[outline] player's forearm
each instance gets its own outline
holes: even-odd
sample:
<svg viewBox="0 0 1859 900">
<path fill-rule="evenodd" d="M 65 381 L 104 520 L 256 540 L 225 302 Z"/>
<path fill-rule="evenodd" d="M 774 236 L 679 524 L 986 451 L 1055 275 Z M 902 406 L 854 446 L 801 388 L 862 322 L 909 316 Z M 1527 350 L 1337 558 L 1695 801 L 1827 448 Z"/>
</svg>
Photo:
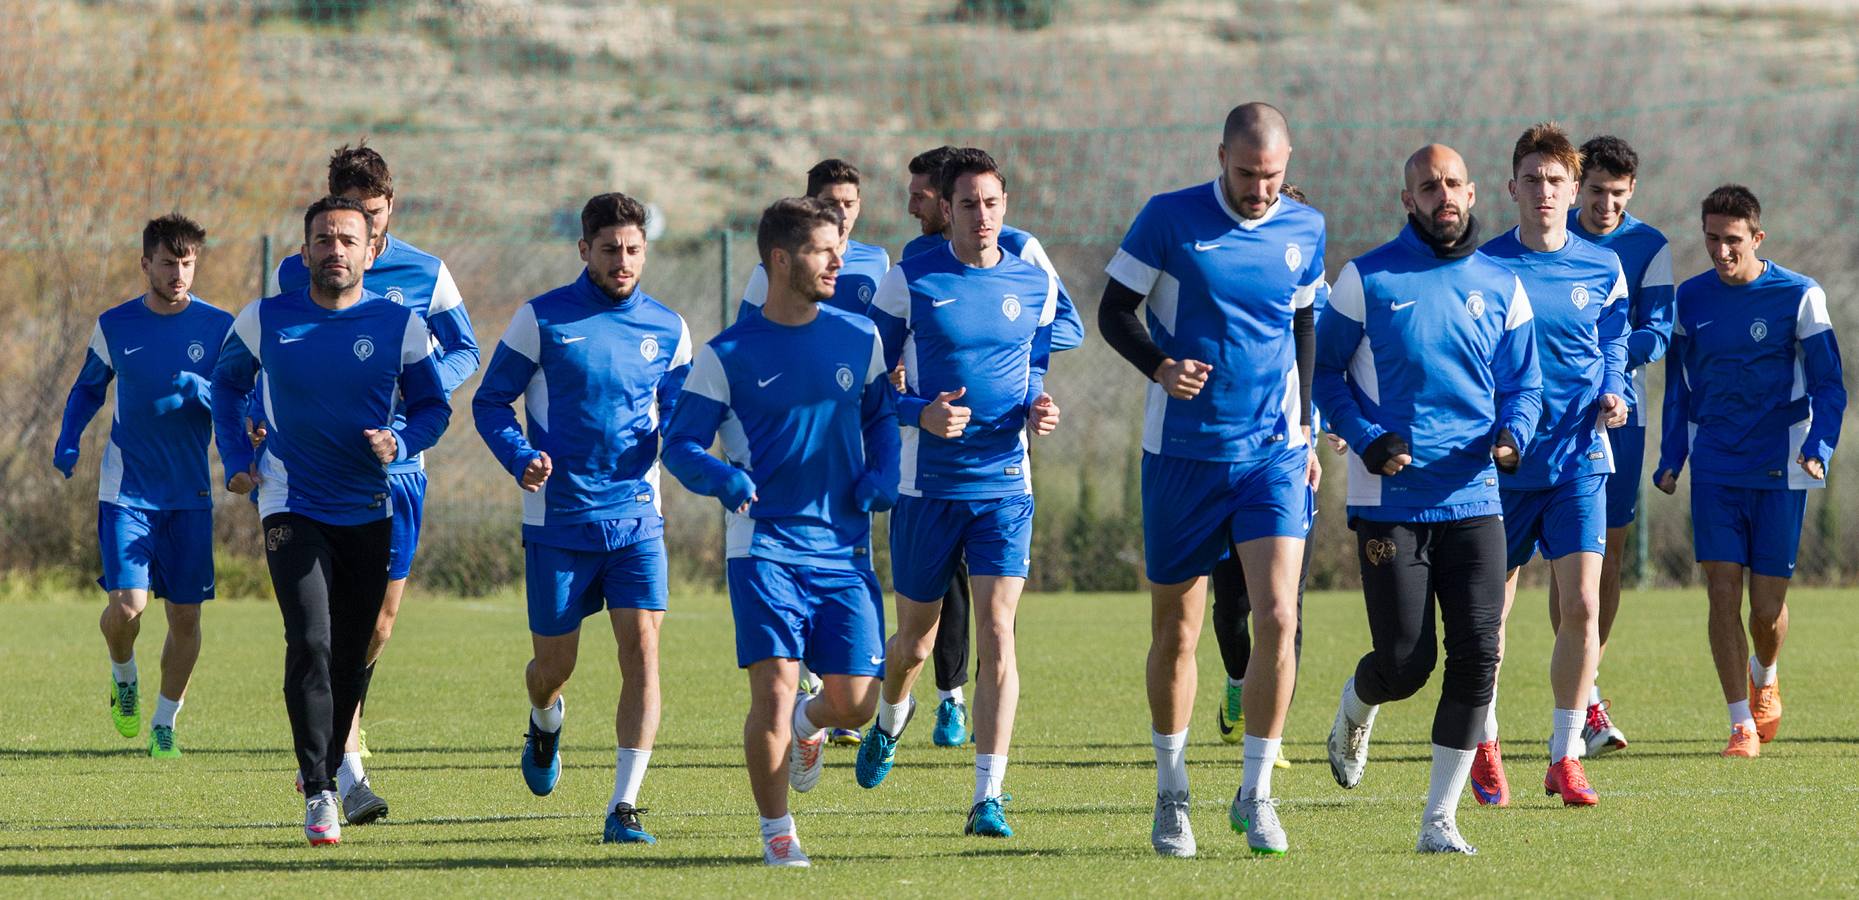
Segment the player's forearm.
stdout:
<svg viewBox="0 0 1859 900">
<path fill-rule="evenodd" d="M 667 441 L 661 458 L 667 470 L 692 492 L 716 498 L 729 510 L 737 509 L 753 495 L 753 483 L 746 473 L 712 456 L 693 434 L 675 430 Z"/>
<path fill-rule="evenodd" d="M 55 453 L 59 455 L 77 451 L 84 431 L 106 401 L 105 393 L 81 382 L 72 388 L 63 411 L 60 434 L 55 445 Z"/>
<path fill-rule="evenodd" d="M 889 387 L 881 382 L 868 388 L 868 397 L 865 403 L 862 437 L 865 456 L 865 467 L 856 490 L 861 507 L 867 511 L 886 511 L 894 506 L 899 490 L 901 441 L 895 406 L 888 395 Z"/>
<path fill-rule="evenodd" d="M 1674 289 L 1669 285 L 1643 288 L 1639 305 L 1643 313 L 1634 323 L 1628 337 L 1628 354 L 1627 369 L 1632 370 L 1664 357 L 1670 349 L 1673 339 Z"/>
<path fill-rule="evenodd" d="M 1107 283 L 1099 310 L 1099 328 L 1106 342 L 1148 379 L 1153 380 L 1155 372 L 1168 360 L 1167 354 L 1157 345 L 1137 314 L 1137 310 L 1145 297 L 1112 278 Z"/>
<path fill-rule="evenodd" d="M 1499 432 L 1508 429 L 1520 449 L 1528 446 L 1533 438 L 1543 410 L 1543 390 L 1539 387 L 1526 387 L 1499 394 L 1499 412 L 1497 426 L 1493 433 L 1494 438 Z"/>
<path fill-rule="evenodd" d="M 480 437 L 499 464 L 512 476 L 520 479 L 524 468 L 538 453 L 530 444 L 521 429 L 511 406 L 486 402 L 481 390 L 472 405 L 474 425 Z"/>
</svg>

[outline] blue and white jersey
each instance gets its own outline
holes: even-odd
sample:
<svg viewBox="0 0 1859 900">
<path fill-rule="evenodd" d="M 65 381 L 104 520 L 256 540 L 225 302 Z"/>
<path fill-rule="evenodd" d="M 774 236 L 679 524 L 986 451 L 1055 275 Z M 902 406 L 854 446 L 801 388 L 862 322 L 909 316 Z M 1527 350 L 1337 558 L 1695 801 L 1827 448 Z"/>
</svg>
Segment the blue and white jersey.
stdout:
<svg viewBox="0 0 1859 900">
<path fill-rule="evenodd" d="M 1050 354 L 1050 333 L 1057 309 L 1057 281 L 1050 273 L 1005 251 L 996 265 L 986 268 L 967 266 L 946 243 L 942 250 L 917 255 L 897 265 L 881 286 L 870 313 L 882 339 L 887 369 L 903 362 L 907 384 L 897 409 L 902 431 L 900 494 L 945 499 L 989 499 L 1033 492 L 1026 429 L 1030 406 L 1041 395 Z M 920 431 L 920 414 L 940 393 L 965 389 L 957 404 L 972 410 L 964 432 L 952 440 Z"/>
<path fill-rule="evenodd" d="M 889 386 L 882 345 L 871 320 L 821 304 L 815 319 L 804 326 L 779 325 L 760 315 L 741 319 L 699 349 L 666 433 L 665 465 L 690 491 L 718 498 L 727 510 L 727 556 L 839 569 L 870 568 L 870 511 L 889 509 L 897 494 L 898 435 L 894 392 Z M 724 460 L 705 452 L 720 432 Z M 746 516 L 734 512 L 754 496 Z"/>
<path fill-rule="evenodd" d="M 233 316 L 192 296 L 178 313 L 163 315 L 151 311 L 140 296 L 105 311 L 94 325 L 82 368 L 68 396 L 53 463 L 68 476 L 79 457 L 79 443 L 86 426 L 105 403 L 108 384 L 116 380 L 116 397 L 110 435 L 100 463 L 99 501 L 142 510 L 208 509 L 212 504 L 206 445 L 212 435 L 212 417 L 207 385 Z"/>
<path fill-rule="evenodd" d="M 1295 310 L 1311 306 L 1324 282 L 1325 222 L 1320 211 L 1282 196 L 1258 219 L 1246 219 L 1233 210 L 1217 180 L 1152 197 L 1139 213 L 1105 271 L 1112 279 L 1144 297 L 1151 338 L 1168 358 L 1198 360 L 1214 367 L 1205 387 L 1193 400 L 1172 399 L 1158 382 L 1148 387 L 1142 447 L 1148 453 L 1221 462 L 1257 460 L 1305 443 L 1293 321 Z"/>
<path fill-rule="evenodd" d="M 1729 286 L 1712 269 L 1689 279 L 1677 289 L 1671 356 L 1668 366 L 1659 470 L 1678 472 L 1690 458 L 1693 483 L 1767 489 L 1800 489 L 1824 487 L 1795 464 L 1798 455 L 1818 458 L 1829 465 L 1838 439 L 1847 399 L 1839 350 L 1828 314 L 1825 291 L 1814 280 L 1765 260 L 1763 273 L 1749 285 Z"/>
<path fill-rule="evenodd" d="M 881 247 L 849 239 L 837 280 L 834 294 L 824 304 L 861 316 L 865 315 L 879 284 L 891 266 L 888 252 Z M 758 315 L 767 298 L 768 281 L 765 266 L 757 263 L 739 305 L 738 320 L 749 315 Z"/>
<path fill-rule="evenodd" d="M 553 470 L 540 491 L 524 494 L 524 540 L 544 545 L 587 550 L 617 548 L 589 545 L 589 524 L 619 519 L 650 519 L 662 531 L 662 505 L 657 461 L 661 426 L 668 421 L 689 370 L 694 347 L 686 324 L 679 315 L 639 289 L 623 301 L 612 300 L 584 272 L 576 281 L 530 300 L 518 309 L 494 353 L 472 403 L 476 428 L 500 464 L 520 483 L 527 464 L 546 452 Z M 512 407 L 519 396 L 525 401 L 526 427 L 519 427 Z"/>
<path fill-rule="evenodd" d="M 999 231 L 998 244 L 1001 249 L 1037 266 L 1051 274 L 1057 284 L 1059 302 L 1052 328 L 1051 348 L 1053 352 L 1062 352 L 1082 346 L 1085 332 L 1083 323 L 1056 267 L 1044 250 L 1040 241 L 1031 233 L 1004 223 Z M 901 252 L 900 261 L 947 245 L 949 241 L 945 234 L 924 234 L 908 242 Z"/>
<path fill-rule="evenodd" d="M 1544 490 L 1585 475 L 1613 473 L 1615 465 L 1605 426 L 1598 424 L 1602 394 L 1626 395 L 1627 281 L 1618 256 L 1569 232 L 1562 248 L 1549 252 L 1535 252 L 1522 243 L 1516 228 L 1483 244 L 1479 250 L 1514 271 L 1531 301 L 1536 348 L 1543 389 L 1543 407 L 1534 438 L 1523 450 L 1518 472 L 1500 475 L 1500 487 L 1506 490 Z"/>
<path fill-rule="evenodd" d="M 431 334 L 434 357 L 447 398 L 477 370 L 480 364 L 480 350 L 461 296 L 448 268 L 439 258 L 389 234 L 385 235 L 385 248 L 364 274 L 364 287 L 371 292 L 411 310 L 422 318 Z M 280 260 L 268 289 L 275 294 L 299 291 L 309 286 L 309 273 L 299 253 Z M 423 456 L 416 454 L 408 460 L 394 464 L 389 470 L 397 474 L 422 470 Z"/>
<path fill-rule="evenodd" d="M 1641 427 L 1647 425 L 1645 367 L 1665 356 L 1671 338 L 1674 282 L 1671 254 L 1667 239 L 1658 229 L 1623 212 L 1620 226 L 1605 235 L 1592 235 L 1579 223 L 1579 210 L 1570 210 L 1568 232 L 1614 252 L 1620 260 L 1627 280 L 1629 321 L 1627 344 L 1628 393 L 1624 395 L 1630 406 L 1629 425 Z"/>
<path fill-rule="evenodd" d="M 269 424 L 269 435 L 256 460 L 260 481 L 258 501 L 262 517 L 290 511 L 333 525 L 353 525 L 390 517 L 388 466 L 380 463 L 363 431 L 390 427 L 398 440 L 397 461 L 404 461 L 436 443 L 447 426 L 451 410 L 440 379 L 426 324 L 412 311 L 368 293 L 362 301 L 342 310 L 325 309 L 300 289 L 253 302 L 242 310 L 225 339 L 211 380 L 215 435 L 228 479 L 252 466 L 255 454 L 247 439 L 240 404 L 264 375 L 255 415 Z"/>
<path fill-rule="evenodd" d="M 1477 251 L 1458 259 L 1441 259 L 1408 225 L 1396 239 L 1346 264 L 1333 285 L 1330 308 L 1318 321 L 1314 393 L 1332 431 L 1349 443 L 1348 514 L 1383 522 L 1433 522 L 1499 514 L 1502 508 L 1491 450 L 1498 433 L 1507 427 L 1521 448 L 1530 446 L 1542 408 L 1542 381 L 1537 361 L 1531 299 L 1516 274 L 1499 262 Z M 1405 437 L 1414 462 L 1393 477 L 1368 472 L 1359 453 L 1390 430 Z"/>
</svg>

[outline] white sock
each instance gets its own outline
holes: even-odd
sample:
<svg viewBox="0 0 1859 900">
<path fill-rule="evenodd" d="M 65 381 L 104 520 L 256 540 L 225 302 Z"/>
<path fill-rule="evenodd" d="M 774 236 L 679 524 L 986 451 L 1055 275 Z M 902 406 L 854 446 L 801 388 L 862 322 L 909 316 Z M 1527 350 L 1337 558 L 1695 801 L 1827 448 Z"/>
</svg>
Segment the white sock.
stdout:
<svg viewBox="0 0 1859 900">
<path fill-rule="evenodd" d="M 111 661 L 112 676 L 114 681 L 118 683 L 132 683 L 138 681 L 136 661 L 132 652 L 131 658 L 125 662 Z"/>
<path fill-rule="evenodd" d="M 964 695 L 961 685 L 949 690 L 939 690 L 940 700 L 947 700 L 953 699 L 958 705 L 965 705 Z"/>
<path fill-rule="evenodd" d="M 171 699 L 164 695 L 158 694 L 157 706 L 151 725 L 155 727 L 164 727 L 173 728 L 179 712 L 183 704 L 184 699 Z"/>
<path fill-rule="evenodd" d="M 532 708 L 531 721 L 540 729 L 547 732 L 559 732 L 563 724 L 565 707 L 564 698 L 560 697 L 550 706 L 545 708 Z"/>
<path fill-rule="evenodd" d="M 1480 742 L 1484 743 L 1498 740 L 1498 719 L 1496 711 L 1496 697 L 1494 692 L 1493 698 L 1487 709 Z"/>
<path fill-rule="evenodd" d="M 1441 821 L 1456 822 L 1456 810 L 1467 782 L 1475 751 L 1450 748 L 1435 744 L 1432 747 L 1432 767 L 1427 804 L 1422 823 Z"/>
<path fill-rule="evenodd" d="M 1756 656 L 1752 655 L 1749 661 L 1749 669 L 1752 682 L 1759 687 L 1766 686 L 1773 683 L 1776 678 L 1779 660 L 1774 664 L 1764 667 Z"/>
<path fill-rule="evenodd" d="M 618 748 L 616 752 L 616 766 L 614 788 L 607 807 L 609 813 L 619 804 L 635 805 L 651 754 L 650 750 Z"/>
<path fill-rule="evenodd" d="M 365 779 L 365 772 L 359 752 L 344 752 L 341 763 L 336 774 L 337 789 L 339 796 L 346 797 L 353 787 Z"/>
<path fill-rule="evenodd" d="M 907 717 L 910 695 L 906 694 L 901 701 L 893 704 L 880 697 L 877 712 L 877 724 L 885 733 L 894 737 L 899 735 Z"/>
<path fill-rule="evenodd" d="M 1189 788 L 1187 772 L 1185 765 L 1185 750 L 1188 734 L 1187 729 L 1175 734 L 1163 734 L 1152 730 L 1152 741 L 1157 761 L 1158 793 L 1186 793 Z"/>
<path fill-rule="evenodd" d="M 1585 745 L 1580 736 L 1585 720 L 1585 713 L 1581 710 L 1556 708 L 1552 716 L 1552 734 L 1549 746 L 1549 754 L 1552 764 L 1566 758 L 1580 758 L 1584 755 Z"/>
<path fill-rule="evenodd" d="M 1589 706 L 1599 705 L 1602 701 L 1602 696 L 1598 686 L 1598 681 L 1590 687 Z"/>
<path fill-rule="evenodd" d="M 796 834 L 794 821 L 790 813 L 777 818 L 772 818 L 759 817 L 761 833 L 764 842 L 783 835 L 793 836 Z"/>
<path fill-rule="evenodd" d="M 1342 695 L 1342 706 L 1349 721 L 1359 725 L 1372 723 L 1378 708 L 1362 701 L 1355 692 L 1353 676 L 1345 684 Z"/>
<path fill-rule="evenodd" d="M 1001 797 L 1003 788 L 1004 777 L 1008 762 L 1008 754 L 987 754 L 977 753 L 975 759 L 975 786 L 973 803 L 977 804 L 987 799 Z"/>
<path fill-rule="evenodd" d="M 1227 679 L 1227 684 L 1229 688 L 1243 690 L 1244 682 L 1244 678 L 1236 679 L 1229 677 Z"/>
<path fill-rule="evenodd" d="M 1753 715 L 1750 710 L 1748 699 L 1728 704 L 1729 719 L 1732 728 L 1739 724 L 1747 724 L 1753 731 L 1754 725 Z"/>
<path fill-rule="evenodd" d="M 797 700 L 792 717 L 792 723 L 793 733 L 798 740 L 813 740 L 818 738 L 822 729 L 813 723 L 806 712 L 812 701 L 813 697 L 804 697 Z"/>
<path fill-rule="evenodd" d="M 1242 797 L 1268 798 L 1272 796 L 1271 780 L 1273 767 L 1281 746 L 1282 739 L 1264 738 L 1246 734 L 1243 740 Z"/>
</svg>

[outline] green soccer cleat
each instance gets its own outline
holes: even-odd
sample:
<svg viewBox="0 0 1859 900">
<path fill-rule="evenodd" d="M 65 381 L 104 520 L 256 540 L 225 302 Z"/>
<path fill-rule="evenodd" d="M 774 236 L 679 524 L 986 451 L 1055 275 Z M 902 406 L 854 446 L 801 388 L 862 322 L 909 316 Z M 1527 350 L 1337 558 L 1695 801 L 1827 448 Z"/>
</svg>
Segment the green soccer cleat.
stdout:
<svg viewBox="0 0 1859 900">
<path fill-rule="evenodd" d="M 139 734 L 141 723 L 139 712 L 139 699 L 138 682 L 114 682 L 111 689 L 109 706 L 111 718 L 115 728 L 123 737 L 134 738 Z"/>
<path fill-rule="evenodd" d="M 1229 744 L 1238 744 L 1242 742 L 1244 731 L 1244 714 L 1242 701 L 1243 689 L 1230 683 L 1226 686 L 1224 703 L 1218 710 L 1219 733 L 1222 740 Z"/>
<path fill-rule="evenodd" d="M 151 758 L 164 759 L 178 759 L 182 755 L 175 738 L 172 726 L 154 725 L 151 730 L 148 748 L 148 753 Z"/>
<path fill-rule="evenodd" d="M 366 733 L 365 729 L 357 728 L 358 752 L 361 759 L 370 759 L 372 754 L 368 747 Z"/>
</svg>

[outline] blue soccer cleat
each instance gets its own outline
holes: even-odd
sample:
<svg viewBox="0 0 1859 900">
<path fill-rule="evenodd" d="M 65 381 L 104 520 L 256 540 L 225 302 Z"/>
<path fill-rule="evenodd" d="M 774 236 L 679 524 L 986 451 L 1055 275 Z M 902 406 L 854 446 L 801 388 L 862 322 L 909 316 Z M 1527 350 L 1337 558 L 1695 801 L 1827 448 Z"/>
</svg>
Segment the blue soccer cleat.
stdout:
<svg viewBox="0 0 1859 900">
<path fill-rule="evenodd" d="M 964 831 L 965 835 L 1001 838 L 1012 837 L 1013 831 L 1004 818 L 1003 804 L 1012 798 L 1004 795 L 999 797 L 988 798 L 972 806 Z"/>
<path fill-rule="evenodd" d="M 616 805 L 606 818 L 602 841 L 606 843 L 639 843 L 652 845 L 657 843 L 656 838 L 643 829 L 638 816 L 648 810 L 623 803 Z"/>
<path fill-rule="evenodd" d="M 552 792 L 559 780 L 561 769 L 559 750 L 560 731 L 550 732 L 543 730 L 531 719 L 520 761 L 523 777 L 529 789 L 537 796 L 547 796 Z"/>
<path fill-rule="evenodd" d="M 941 700 L 936 712 L 936 723 L 932 736 L 934 745 L 944 747 L 957 747 L 966 743 L 969 737 L 967 724 L 966 705 L 952 697 Z"/>
<path fill-rule="evenodd" d="M 858 749 L 855 768 L 856 781 L 862 787 L 869 789 L 879 786 L 893 767 L 897 743 L 902 733 L 914 715 L 917 704 L 913 696 L 908 698 L 906 715 L 897 735 L 886 734 L 875 721 Z"/>
</svg>

